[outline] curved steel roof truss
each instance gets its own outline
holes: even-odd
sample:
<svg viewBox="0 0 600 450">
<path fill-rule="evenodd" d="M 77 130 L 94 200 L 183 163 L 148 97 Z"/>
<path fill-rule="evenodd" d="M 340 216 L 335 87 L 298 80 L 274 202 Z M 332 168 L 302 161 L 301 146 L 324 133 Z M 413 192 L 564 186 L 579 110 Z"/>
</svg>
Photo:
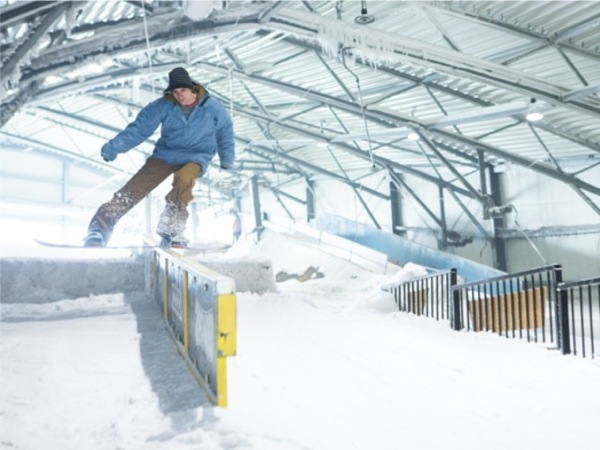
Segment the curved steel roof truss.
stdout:
<svg viewBox="0 0 600 450">
<path fill-rule="evenodd" d="M 599 216 L 600 186 L 585 180 L 586 171 L 599 164 L 600 152 L 600 3 L 590 2 L 369 2 L 369 11 L 377 20 L 364 26 L 354 22 L 361 2 L 249 2 L 228 2 L 229 8 L 213 10 L 204 20 L 192 21 L 186 14 L 186 1 L 181 8 L 165 7 L 163 2 L 2 2 L 2 108 L 0 137 L 6 142 L 28 141 L 16 118 L 33 114 L 102 140 L 122 127 L 124 108 L 135 114 L 147 101 L 163 91 L 169 69 L 183 65 L 231 110 L 235 125 L 240 174 L 257 172 L 275 190 L 289 181 L 320 175 L 341 181 L 362 192 L 382 196 L 356 181 L 375 168 L 418 177 L 452 193 L 489 204 L 489 197 L 468 179 L 474 170 L 493 170 L 511 163 L 570 185 Z M 527 122 L 525 115 L 535 108 L 546 115 L 542 122 Z M 56 153 L 51 143 L 33 143 Z M 63 152 L 66 159 L 87 157 Z M 87 155 L 90 161 L 98 162 L 98 155 Z"/>
</svg>

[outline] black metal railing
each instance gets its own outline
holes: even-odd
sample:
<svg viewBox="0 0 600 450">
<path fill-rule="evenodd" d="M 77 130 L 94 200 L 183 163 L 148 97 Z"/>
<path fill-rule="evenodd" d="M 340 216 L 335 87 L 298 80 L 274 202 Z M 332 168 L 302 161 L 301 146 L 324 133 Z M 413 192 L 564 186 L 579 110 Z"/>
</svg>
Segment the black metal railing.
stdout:
<svg viewBox="0 0 600 450">
<path fill-rule="evenodd" d="M 451 270 L 423 276 L 419 277 L 397 284 L 392 284 L 381 287 L 385 290 L 392 293 L 399 310 L 425 316 L 434 318 L 437 320 L 446 319 L 450 320 L 451 312 L 450 297 L 451 299 L 451 287 L 455 285 L 457 281 L 457 273 L 455 268 Z"/>
<path fill-rule="evenodd" d="M 563 349 L 563 353 L 580 354 L 584 357 L 589 356 L 595 358 L 600 350 L 600 316 L 600 277 L 570 282 L 564 282 L 557 285 L 557 291 L 563 300 L 568 317 L 564 326 L 566 335 L 571 338 L 567 341 L 570 348 Z"/>
<path fill-rule="evenodd" d="M 556 287 L 562 280 L 562 269 L 560 265 L 551 265 L 507 275 L 453 286 L 453 306 L 457 316 L 452 325 L 457 330 L 466 328 L 467 331 L 491 331 L 507 337 L 523 338 L 530 342 L 547 342 L 560 344 L 562 335 L 557 326 L 557 318 L 560 313 L 560 307 L 557 301 Z"/>
<path fill-rule="evenodd" d="M 495 332 L 502 336 L 525 339 L 529 342 L 549 344 L 567 354 L 595 357 L 600 351 L 600 277 L 566 283 L 562 282 L 562 265 L 555 264 L 503 276 L 461 284 L 457 283 L 457 269 L 427 275 L 402 282 L 386 285 L 381 288 L 392 293 L 399 310 L 440 320 L 448 320 L 454 330 Z"/>
</svg>

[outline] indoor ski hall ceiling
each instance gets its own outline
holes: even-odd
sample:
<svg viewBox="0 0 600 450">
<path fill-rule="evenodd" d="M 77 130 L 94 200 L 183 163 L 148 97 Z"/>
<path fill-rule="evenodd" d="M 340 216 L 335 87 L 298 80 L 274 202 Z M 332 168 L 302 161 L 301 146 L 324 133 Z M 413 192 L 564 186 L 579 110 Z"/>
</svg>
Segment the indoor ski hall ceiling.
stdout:
<svg viewBox="0 0 600 450">
<path fill-rule="evenodd" d="M 600 2 L 570 1 L 248 1 L 1 1 L 1 113 L 0 146 L 14 152 L 42 152 L 107 179 L 135 172 L 152 148 L 153 139 L 109 165 L 100 160 L 100 146 L 131 121 L 142 107 L 165 90 L 169 70 L 181 65 L 229 109 L 234 119 L 237 153 L 236 172 L 205 177 L 197 194 L 200 199 L 222 200 L 251 176 L 258 175 L 261 185 L 284 195 L 287 185 L 303 179 L 333 178 L 363 192 L 373 191 L 360 182 L 375 171 L 386 171 L 401 184 L 399 174 L 417 177 L 459 195 L 485 201 L 484 194 L 465 177 L 483 169 L 498 172 L 511 165 L 521 166 L 561 182 L 581 195 L 599 215 L 600 187 L 585 173 L 600 162 Z M 2 160 L 2 175 L 31 181 L 45 178 L 40 168 L 17 168 Z M 528 121 L 528 112 L 543 113 L 542 120 Z"/>
</svg>

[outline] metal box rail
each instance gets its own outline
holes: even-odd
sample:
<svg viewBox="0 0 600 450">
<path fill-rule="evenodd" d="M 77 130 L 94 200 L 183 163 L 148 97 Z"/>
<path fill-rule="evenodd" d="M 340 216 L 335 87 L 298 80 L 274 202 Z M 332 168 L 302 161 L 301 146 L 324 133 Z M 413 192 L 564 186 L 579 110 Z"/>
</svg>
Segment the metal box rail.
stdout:
<svg viewBox="0 0 600 450">
<path fill-rule="evenodd" d="M 227 407 L 227 373 L 226 358 L 235 355 L 237 342 L 236 298 L 234 281 L 190 259 L 169 250 L 153 249 L 149 256 L 149 262 L 146 272 L 146 294 L 157 301 L 162 307 L 164 318 L 181 354 L 196 379 L 212 403 L 222 407 Z"/>
</svg>

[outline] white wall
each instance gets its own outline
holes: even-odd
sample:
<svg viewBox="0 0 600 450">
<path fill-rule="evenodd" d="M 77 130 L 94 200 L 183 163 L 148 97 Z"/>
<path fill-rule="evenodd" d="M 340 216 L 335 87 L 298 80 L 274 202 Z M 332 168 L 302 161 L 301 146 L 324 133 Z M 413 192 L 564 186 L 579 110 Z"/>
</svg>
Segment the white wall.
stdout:
<svg viewBox="0 0 600 450">
<path fill-rule="evenodd" d="M 508 265 L 511 271 L 522 270 L 534 266 L 542 265 L 544 261 L 562 264 L 565 279 L 578 279 L 600 275 L 600 217 L 575 190 L 565 184 L 522 168 L 515 168 L 503 174 L 504 197 L 507 203 L 514 205 L 515 211 L 507 216 L 507 228 L 518 231 L 520 227 L 528 234 L 535 233 L 531 243 L 521 236 L 507 240 Z M 600 187 L 600 168 L 597 167 L 585 173 L 586 182 Z M 600 208 L 600 198 L 593 194 L 586 195 Z"/>
<path fill-rule="evenodd" d="M 105 175 L 96 171 L 83 164 L 65 164 L 56 156 L 46 153 L 4 147 L 0 149 L 0 160 L 2 164 L 0 170 L 0 219 L 2 223 L 0 242 L 13 243 L 27 243 L 36 238 L 41 239 L 67 240 L 80 243 L 86 232 L 88 223 L 98 206 L 111 198 L 113 192 L 120 187 L 127 175 L 112 176 L 108 170 Z"/>
<path fill-rule="evenodd" d="M 377 223 L 383 231 L 391 232 L 391 215 L 390 202 L 366 191 L 358 189 L 357 191 L 368 207 L 375 220 L 369 214 L 350 185 L 327 178 L 317 178 L 315 182 L 315 191 L 316 214 L 325 213 L 340 216 L 375 227 Z M 362 185 L 389 197 L 389 179 L 385 171 L 379 171 L 356 181 Z"/>
</svg>

